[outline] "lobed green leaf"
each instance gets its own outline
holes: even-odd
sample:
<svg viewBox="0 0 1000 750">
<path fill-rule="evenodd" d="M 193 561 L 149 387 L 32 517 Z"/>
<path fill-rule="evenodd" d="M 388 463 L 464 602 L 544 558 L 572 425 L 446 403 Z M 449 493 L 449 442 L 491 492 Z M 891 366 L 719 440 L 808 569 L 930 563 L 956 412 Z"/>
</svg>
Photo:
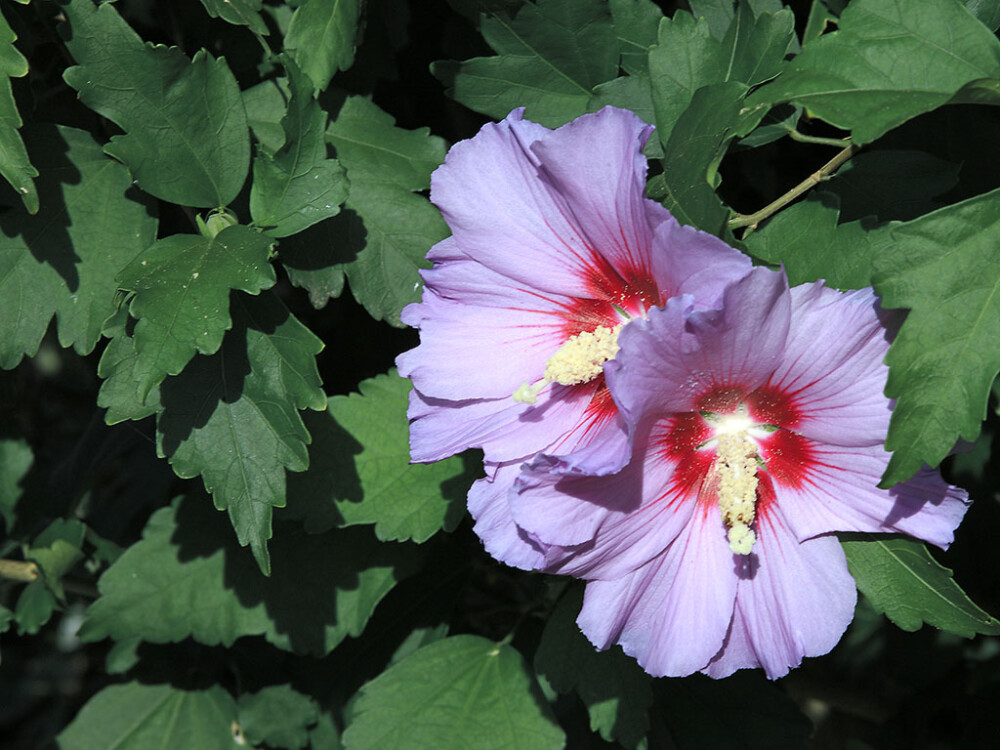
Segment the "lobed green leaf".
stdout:
<svg viewBox="0 0 1000 750">
<path fill-rule="evenodd" d="M 311 79 L 316 92 L 326 89 L 337 70 L 347 70 L 353 63 L 358 31 L 358 23 L 361 12 L 361 0 L 305 0 L 295 11 L 284 40 L 285 48 L 305 74 Z"/>
<path fill-rule="evenodd" d="M 197 235 L 174 235 L 157 241 L 118 274 L 120 288 L 133 293 L 129 307 L 130 314 L 138 320 L 134 335 L 138 359 L 135 368 L 147 374 L 139 386 L 142 398 L 168 375 L 177 375 L 196 353 L 212 354 L 218 350 L 224 334 L 232 325 L 228 304 L 230 291 L 236 288 L 254 295 L 272 286 L 276 280 L 274 270 L 268 261 L 272 242 L 268 238 L 247 227 L 237 225 L 226 228 L 213 238 Z"/>
<path fill-rule="evenodd" d="M 295 499 L 288 509 L 288 517 L 302 517 L 309 532 L 323 531 L 336 525 L 375 524 L 375 532 L 379 539 L 425 541 L 439 530 L 452 531 L 463 518 L 469 481 L 460 458 L 452 458 L 429 465 L 410 464 L 406 410 L 411 386 L 410 382 L 392 373 L 361 382 L 360 393 L 330 399 L 328 411 L 307 421 L 313 438 L 309 471 L 289 477 L 289 496 Z"/>
<path fill-rule="evenodd" d="M 334 273 L 346 273 L 355 297 L 373 317 L 401 327 L 399 316 L 404 306 L 419 299 L 422 285 L 418 270 L 429 266 L 424 257 L 430 247 L 449 233 L 438 211 L 422 196 L 413 192 L 429 188 L 430 174 L 444 159 L 445 145 L 440 138 L 430 136 L 427 129 L 408 131 L 395 127 L 393 118 L 363 97 L 349 97 L 326 133 L 348 175 L 350 191 L 346 206 L 350 210 L 328 223 L 336 233 L 339 245 L 354 257 L 307 278 L 312 283 L 335 287 Z M 304 264 L 301 257 L 288 261 L 300 270 Z"/>
<path fill-rule="evenodd" d="M 16 521 L 16 506 L 21 494 L 20 485 L 31 466 L 34 459 L 33 452 L 27 442 L 22 439 L 2 439 L 0 443 L 0 515 L 3 519 L 8 533 L 13 529 Z"/>
<path fill-rule="evenodd" d="M 190 637 L 203 644 L 231 646 L 239 637 L 260 635 L 277 648 L 323 657 L 348 636 L 360 635 L 379 600 L 401 579 L 413 571 L 419 559 L 419 547 L 380 544 L 366 529 L 347 529 L 312 535 L 288 525 L 272 542 L 273 574 L 264 578 L 252 560 L 234 542 L 223 518 L 201 497 L 183 499 L 152 514 L 140 541 L 130 547 L 99 579 L 100 596 L 87 611 L 80 637 L 90 641 L 108 637 L 119 641 L 138 637 L 150 643 L 176 643 Z"/>
<path fill-rule="evenodd" d="M 747 107 L 768 107 L 791 100 L 807 107 L 812 115 L 851 132 L 857 143 L 868 143 L 907 120 L 945 104 L 957 96 L 967 84 L 983 80 L 995 84 L 1000 75 L 1000 41 L 956 0 L 900 0 L 890 3 L 879 0 L 853 0 L 840 17 L 837 30 L 807 43 L 779 78 L 748 97 Z M 994 94 L 993 103 L 1000 101 Z"/>
<path fill-rule="evenodd" d="M 391 747 L 397 750 L 413 750 L 435 747 L 475 748 L 481 750 L 506 749 L 541 750 L 563 748 L 565 739 L 522 656 L 510 646 L 471 635 L 459 635 L 431 643 L 392 666 L 361 689 L 343 738 L 346 750 L 372 750 Z"/>
<path fill-rule="evenodd" d="M 298 750 L 309 745 L 309 727 L 316 724 L 319 718 L 318 708 L 311 698 L 295 690 L 289 685 L 272 685 L 254 693 L 240 696 L 238 703 L 238 722 L 247 738 L 254 746 L 265 744 L 269 747 Z"/>
<path fill-rule="evenodd" d="M 890 369 L 885 395 L 896 400 L 886 445 L 894 453 L 882 479 L 885 487 L 912 476 L 925 463 L 935 467 L 952 449 L 958 439 L 975 440 L 986 411 L 989 390 L 1000 369 L 1000 191 L 993 191 L 935 211 L 912 221 L 890 226 L 890 240 L 874 258 L 873 286 L 887 308 L 909 308 L 909 313 L 887 356 Z"/>
<path fill-rule="evenodd" d="M 586 112 L 594 87 L 617 76 L 619 56 L 618 45 L 607 4 L 598 0 L 541 0 L 522 6 L 513 19 L 500 12 L 482 18 L 480 31 L 497 56 L 475 58 L 459 63 L 437 62 L 431 70 L 449 87 L 449 95 L 469 108 L 498 119 L 504 118 L 515 107 L 526 107 L 526 118 L 550 127 L 561 125 Z"/>
<path fill-rule="evenodd" d="M 914 631 L 926 624 L 966 637 L 980 633 L 994 635 L 1000 634 L 1000 622 L 975 605 L 953 579 L 951 571 L 936 562 L 922 542 L 902 538 L 881 538 L 869 535 L 850 535 L 858 538 L 842 542 L 847 558 L 849 569 L 860 590 L 879 613 L 883 613 L 903 630 Z"/>
<path fill-rule="evenodd" d="M 91 0 L 62 0 L 68 24 L 63 30 L 67 46 L 78 65 L 67 69 L 63 77 L 88 107 L 119 125 L 126 134 L 112 137 L 104 151 L 127 165 L 141 188 L 160 199 L 187 206 L 223 207 L 235 198 L 245 181 L 250 157 L 246 116 L 237 83 L 224 59 L 216 60 L 202 50 L 190 62 L 179 49 L 145 44 L 108 2 L 95 6 Z"/>
<path fill-rule="evenodd" d="M 259 12 L 263 4 L 263 0 L 201 0 L 202 4 L 211 17 L 220 18 L 232 24 L 246 26 L 250 28 L 254 33 L 267 36 L 269 32 Z"/>
<path fill-rule="evenodd" d="M 348 193 L 348 188 L 344 170 L 336 160 L 327 158 L 325 135 L 327 115 L 311 95 L 311 84 L 292 62 L 285 61 L 291 95 L 287 112 L 282 121 L 284 134 L 283 145 L 273 154 L 262 149 L 254 161 L 253 183 L 250 195 L 250 212 L 256 225 L 265 229 L 268 235 L 279 238 L 297 233 L 322 220 L 337 214 Z"/>
<path fill-rule="evenodd" d="M 314 359 L 323 343 L 293 317 L 276 297 L 266 295 L 260 298 L 236 297 L 233 303 L 235 326 L 214 357 L 196 357 L 181 375 L 166 381 L 159 390 L 162 407 L 157 423 L 157 447 L 160 455 L 168 458 L 176 474 L 186 479 L 201 476 L 217 507 L 228 511 L 240 544 L 249 544 L 263 572 L 269 572 L 267 541 L 271 536 L 272 507 L 284 507 L 286 498 L 285 470 L 301 471 L 307 468 L 309 434 L 299 414 L 299 408 L 324 409 L 326 401 Z"/>
<path fill-rule="evenodd" d="M 86 703 L 75 718 L 57 737 L 59 747 L 68 750 L 107 750 L 110 746 L 120 750 L 147 750 L 152 747 L 165 748 L 211 748 L 221 750 L 239 748 L 241 744 L 233 731 L 237 708 L 231 696 L 221 687 L 216 685 L 206 690 L 186 690 L 169 685 L 147 685 L 135 682 L 104 687 Z"/>
<path fill-rule="evenodd" d="M 38 170 L 32 165 L 24 143 L 18 131 L 23 124 L 14 99 L 10 78 L 20 78 L 28 74 L 28 62 L 12 44 L 18 38 L 1 12 L 0 14 L 0 173 L 19 195 L 27 212 L 34 215 L 39 209 L 39 196 L 33 179 L 38 177 Z"/>
<path fill-rule="evenodd" d="M 33 217 L 19 206 L 0 215 L 0 322 L 6 334 L 0 339 L 0 367 L 13 368 L 24 355 L 34 356 L 54 314 L 58 317 L 59 342 L 63 347 L 73 346 L 79 354 L 89 354 L 100 339 L 103 322 L 116 311 L 117 274 L 154 240 L 157 223 L 144 205 L 125 196 L 131 184 L 127 169 L 106 156 L 87 133 L 70 128 L 46 126 L 34 128 L 28 137 L 40 169 L 38 184 L 43 209 Z"/>
<path fill-rule="evenodd" d="M 577 586 L 561 598 L 548 618 L 534 661 L 536 672 L 547 679 L 554 689 L 562 693 L 576 691 L 587 707 L 590 717 L 590 728 L 609 742 L 616 741 L 629 748 L 634 748 L 650 729 L 649 710 L 653 702 L 652 679 L 633 658 L 626 656 L 618 646 L 606 651 L 598 652 L 581 632 L 575 621 L 583 602 L 583 587 Z"/>
</svg>

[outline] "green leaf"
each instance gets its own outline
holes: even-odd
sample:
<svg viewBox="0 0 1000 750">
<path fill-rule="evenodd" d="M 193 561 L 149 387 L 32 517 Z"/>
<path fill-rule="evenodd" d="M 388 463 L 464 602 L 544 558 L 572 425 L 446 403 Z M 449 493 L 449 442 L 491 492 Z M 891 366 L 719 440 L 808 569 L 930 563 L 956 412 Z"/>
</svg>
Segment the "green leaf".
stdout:
<svg viewBox="0 0 1000 750">
<path fill-rule="evenodd" d="M 995 32 L 1000 26 L 1000 3 L 995 0 L 964 0 L 965 7 L 982 23 L 989 29 Z"/>
<path fill-rule="evenodd" d="M 752 87 L 772 78 L 782 69 L 784 57 L 794 37 L 794 16 L 787 10 L 775 14 L 763 13 L 755 18 L 750 8 L 744 3 L 720 41 L 714 37 L 708 20 L 701 18 L 696 20 L 686 12 L 678 11 L 672 19 L 663 19 L 660 24 L 657 43 L 649 52 L 649 65 L 656 116 L 657 133 L 665 146 L 681 116 L 689 107 L 696 92 L 705 86 L 727 82 L 740 82 Z"/>
<path fill-rule="evenodd" d="M 156 223 L 142 204 L 125 197 L 131 183 L 127 169 L 103 154 L 100 147 L 87 133 L 69 128 L 43 126 L 34 128 L 27 136 L 40 171 L 38 184 L 43 209 L 32 217 L 20 206 L 0 214 L 0 325 L 6 333 L 0 340 L 0 367 L 13 368 L 25 354 L 33 356 L 55 313 L 58 319 L 59 342 L 64 347 L 72 346 L 80 355 L 90 353 L 100 338 L 103 322 L 116 311 L 116 275 L 155 239 Z"/>
<path fill-rule="evenodd" d="M 336 70 L 347 70 L 353 63 L 357 37 L 361 3 L 357 0 L 305 0 L 293 14 L 285 39 L 285 47 L 302 70 L 311 80 L 316 92 L 326 89 Z"/>
<path fill-rule="evenodd" d="M 38 565 L 49 588 L 61 602 L 65 599 L 60 579 L 79 561 L 84 557 L 82 549 L 87 527 L 80 521 L 75 519 L 56 519 L 32 541 L 30 548 L 25 552 L 25 557 Z"/>
<path fill-rule="evenodd" d="M 345 280 L 344 263 L 348 263 L 356 257 L 351 248 L 363 247 L 367 238 L 361 219 L 349 208 L 335 219 L 318 223 L 299 233 L 283 239 L 277 252 L 291 284 L 307 291 L 310 303 L 316 309 L 322 309 L 330 299 L 339 297 L 343 291 Z"/>
<path fill-rule="evenodd" d="M 353 709 L 353 717 L 342 736 L 346 750 L 454 748 L 546 750 L 564 747 L 565 738 L 521 655 L 509 646 L 471 635 L 459 635 L 429 644 L 391 667 L 363 687 Z"/>
<path fill-rule="evenodd" d="M 262 150 L 255 159 L 253 184 L 250 195 L 250 212 L 256 225 L 265 228 L 268 235 L 279 238 L 297 233 L 322 220 L 337 214 L 348 193 L 345 171 L 336 160 L 327 158 L 325 136 L 327 115 L 311 95 L 311 84 L 291 62 L 285 62 L 291 93 L 287 114 L 283 117 L 284 143 L 274 155 Z"/>
<path fill-rule="evenodd" d="M 285 470 L 302 471 L 308 466 L 307 444 L 311 440 L 298 412 L 299 408 L 324 409 L 326 402 L 314 358 L 322 348 L 322 342 L 292 316 L 275 296 L 269 294 L 259 298 L 234 297 L 234 327 L 215 356 L 195 358 L 181 375 L 162 384 L 160 394 L 163 410 L 157 419 L 158 454 L 169 459 L 176 474 L 186 479 L 201 475 L 207 490 L 213 494 L 216 507 L 227 510 L 241 545 L 249 544 L 264 573 L 269 570 L 267 542 L 271 535 L 272 508 L 285 506 Z"/>
<path fill-rule="evenodd" d="M 663 203 L 681 223 L 692 225 L 699 229 L 717 235 L 724 232 L 729 213 L 716 194 L 717 180 L 716 168 L 741 122 L 741 98 L 747 89 L 743 83 L 729 82 L 703 87 L 696 92 L 689 106 L 677 122 L 664 146 L 663 173 L 666 195 Z"/>
<path fill-rule="evenodd" d="M 15 618 L 18 624 L 18 632 L 21 636 L 25 634 L 34 635 L 49 621 L 58 604 L 56 598 L 44 581 L 41 577 L 24 587 L 18 599 L 15 611 Z"/>
<path fill-rule="evenodd" d="M 647 60 L 649 48 L 656 43 L 658 26 L 663 17 L 663 11 L 651 0 L 610 0 L 609 7 L 612 16 L 620 53 L 622 69 L 631 76 L 640 75 L 648 75 L 648 64 Z"/>
<path fill-rule="evenodd" d="M 823 279 L 831 286 L 845 290 L 862 288 L 871 284 L 873 256 L 888 242 L 887 229 L 874 230 L 867 227 L 865 222 L 838 223 L 840 211 L 837 197 L 827 193 L 819 193 L 783 211 L 768 221 L 763 228 L 747 235 L 743 240 L 752 255 L 773 264 L 783 264 L 791 286 Z"/>
<path fill-rule="evenodd" d="M 16 519 L 15 509 L 21 494 L 20 484 L 33 463 L 33 452 L 24 439 L 15 440 L 5 439 L 0 441 L 0 515 L 4 520 L 8 534 L 13 529 Z"/>
<path fill-rule="evenodd" d="M 309 727 L 317 723 L 319 714 L 316 704 L 307 696 L 298 692 L 288 685 L 268 686 L 255 693 L 240 696 L 238 703 L 238 721 L 248 740 L 255 745 L 266 744 L 270 747 L 298 750 L 309 745 Z"/>
<path fill-rule="evenodd" d="M 1000 79 L 1000 41 L 955 0 L 899 0 L 890 4 L 879 0 L 853 0 L 843 12 L 837 30 L 808 43 L 779 78 L 748 97 L 747 107 L 769 107 L 778 102 L 794 101 L 807 107 L 812 115 L 851 132 L 857 143 L 868 143 L 907 120 L 949 102 L 968 83 L 982 79 Z"/>
<path fill-rule="evenodd" d="M 176 643 L 190 637 L 203 644 L 231 646 L 239 637 L 261 635 L 276 648 L 323 657 L 348 636 L 360 635 L 379 600 L 418 565 L 420 549 L 409 545 L 378 543 L 367 529 L 336 530 L 322 534 L 308 534 L 292 525 L 282 526 L 272 543 L 273 574 L 264 578 L 250 557 L 234 543 L 225 521 L 203 498 L 193 497 L 153 513 L 139 542 L 131 546 L 101 577 L 97 585 L 102 596 L 88 609 L 80 637 L 91 642 L 108 636 L 118 641 L 136 637 L 152 643 Z"/>
<path fill-rule="evenodd" d="M 354 215 L 336 217 L 332 223 L 342 231 L 340 244 L 357 254 L 354 259 L 342 265 L 355 297 L 373 317 L 400 327 L 399 313 L 406 304 L 419 300 L 422 284 L 417 269 L 429 267 L 424 257 L 432 245 L 447 236 L 448 230 L 438 211 L 422 196 L 413 192 L 429 188 L 430 174 L 444 159 L 445 143 L 439 138 L 430 136 L 426 128 L 408 132 L 395 126 L 393 118 L 366 99 L 351 96 L 345 102 L 336 119 L 328 128 L 328 138 L 335 147 L 341 164 L 346 168 L 351 187 L 346 205 Z"/>
<path fill-rule="evenodd" d="M 235 198 L 245 181 L 250 157 L 246 116 L 236 80 L 223 59 L 216 60 L 202 50 L 190 62 L 179 49 L 145 44 L 108 2 L 95 6 L 91 0 L 70 0 L 63 5 L 69 24 L 65 44 L 79 65 L 67 69 L 63 77 L 87 106 L 120 126 L 126 134 L 112 137 L 104 151 L 127 165 L 141 188 L 160 199 L 187 206 L 223 207 Z"/>
<path fill-rule="evenodd" d="M 1000 191 L 994 191 L 947 207 L 907 223 L 892 225 L 889 242 L 874 259 L 873 284 L 885 307 L 910 310 L 886 358 L 890 368 L 885 394 L 896 401 L 885 446 L 894 453 L 883 477 L 882 486 L 890 486 L 913 475 L 925 463 L 935 467 L 951 450 L 959 437 L 972 442 L 979 433 L 990 389 L 1000 366 Z"/>
<path fill-rule="evenodd" d="M 221 18 L 231 24 L 249 27 L 254 33 L 266 36 L 269 32 L 259 12 L 263 4 L 263 0 L 200 0 L 211 17 L 216 18 Z"/>
<path fill-rule="evenodd" d="M 562 597 L 549 617 L 535 656 L 535 668 L 560 694 L 575 690 L 586 705 L 590 716 L 590 727 L 608 741 L 617 741 L 627 748 L 635 747 L 650 728 L 649 709 L 653 701 L 650 676 L 644 672 L 634 659 L 625 655 L 618 646 L 599 653 L 581 632 L 575 621 L 583 603 L 583 588 L 578 586 Z"/>
<path fill-rule="evenodd" d="M 408 539 L 422 543 L 439 530 L 453 531 L 464 515 L 469 478 L 464 476 L 463 461 L 456 457 L 428 465 L 410 463 L 406 411 L 411 383 L 392 373 L 361 382 L 360 393 L 330 399 L 329 411 L 308 420 L 314 441 L 310 453 L 310 470 L 289 479 L 289 496 L 297 499 L 289 508 L 288 517 L 304 518 L 308 531 L 323 531 L 336 525 L 375 524 L 375 534 L 383 541 Z"/>
<path fill-rule="evenodd" d="M 28 72 L 28 62 L 12 44 L 18 38 L 0 12 L 0 173 L 21 197 L 25 210 L 34 215 L 39 209 L 39 198 L 34 179 L 40 173 L 31 163 L 24 143 L 18 131 L 23 124 L 14 99 L 10 79 L 24 77 Z"/>
<path fill-rule="evenodd" d="M 311 750 L 343 750 L 343 746 L 340 741 L 339 733 L 336 726 L 328 713 L 320 713 L 319 720 L 317 726 L 310 731 L 309 738 L 309 742 Z"/>
<path fill-rule="evenodd" d="M 514 108 L 525 106 L 527 118 L 550 127 L 561 125 L 586 112 L 594 87 L 617 76 L 619 55 L 615 32 L 607 4 L 598 0 L 540 0 L 522 6 L 513 20 L 501 13 L 483 17 L 480 32 L 498 56 L 474 58 L 460 63 L 438 62 L 432 66 L 433 73 L 449 87 L 448 94 L 469 108 L 498 119 L 503 118 Z"/>
<path fill-rule="evenodd" d="M 268 153 L 273 154 L 280 150 L 285 142 L 285 133 L 282 122 L 286 116 L 290 93 L 284 79 L 269 79 L 243 91 L 242 95 L 249 125 L 262 150 Z"/>
<path fill-rule="evenodd" d="M 850 571 L 861 591 L 877 611 L 884 614 L 904 631 L 916 631 L 925 623 L 967 638 L 979 633 L 993 635 L 1000 634 L 1000 622 L 975 605 L 953 579 L 951 571 L 937 563 L 922 543 L 904 538 L 883 538 L 861 534 L 855 540 L 842 542 Z"/>
<path fill-rule="evenodd" d="M 68 750 L 147 750 L 153 747 L 172 750 L 191 748 L 240 748 L 233 730 L 236 708 L 233 698 L 219 685 L 206 690 L 190 691 L 167 685 L 147 685 L 131 682 L 104 688 L 88 701 L 73 720 L 57 737 L 58 747 Z"/>
<path fill-rule="evenodd" d="M 161 410 L 159 387 L 154 387 L 145 393 L 142 384 L 156 378 L 156 374 L 150 368 L 147 358 L 141 358 L 128 325 L 131 321 L 123 307 L 106 323 L 105 334 L 111 338 L 104 351 L 98 364 L 98 376 L 104 379 L 97 397 L 97 405 L 106 409 L 105 422 L 110 425 L 126 420 L 140 420 L 156 413 Z"/>
<path fill-rule="evenodd" d="M 138 359 L 134 367 L 147 374 L 139 386 L 142 398 L 167 376 L 178 374 L 196 353 L 212 354 L 218 350 L 224 334 L 232 325 L 228 305 L 230 290 L 237 289 L 256 295 L 276 282 L 274 270 L 268 261 L 271 241 L 253 229 L 238 225 L 227 228 L 213 238 L 197 235 L 175 235 L 159 240 L 118 274 L 120 288 L 134 293 L 129 306 L 130 315 L 138 320 L 134 335 Z"/>
</svg>

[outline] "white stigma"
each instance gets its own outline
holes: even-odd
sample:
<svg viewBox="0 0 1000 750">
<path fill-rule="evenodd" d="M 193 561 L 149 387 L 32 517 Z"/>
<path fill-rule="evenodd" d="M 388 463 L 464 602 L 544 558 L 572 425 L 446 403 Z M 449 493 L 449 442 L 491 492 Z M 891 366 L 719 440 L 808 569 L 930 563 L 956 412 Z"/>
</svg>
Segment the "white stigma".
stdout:
<svg viewBox="0 0 1000 750">
<path fill-rule="evenodd" d="M 755 532 L 750 528 L 755 518 L 756 491 L 758 483 L 757 472 L 758 464 L 756 444 L 747 436 L 747 430 L 754 425 L 745 415 L 739 413 L 724 419 L 717 432 L 716 458 L 714 464 L 719 478 L 718 501 L 723 520 L 728 528 L 728 538 L 731 551 L 736 554 L 746 555 L 750 553 L 756 540 Z"/>
<path fill-rule="evenodd" d="M 532 404 L 536 403 L 538 394 L 548 384 L 553 382 L 563 385 L 575 385 L 591 381 L 603 372 L 603 364 L 615 357 L 620 348 L 617 342 L 620 331 L 624 324 L 624 321 L 613 327 L 600 326 L 591 332 L 582 332 L 569 338 L 546 363 L 546 368 L 542 379 L 533 384 L 524 383 L 511 395 L 514 400 L 521 403 Z"/>
</svg>

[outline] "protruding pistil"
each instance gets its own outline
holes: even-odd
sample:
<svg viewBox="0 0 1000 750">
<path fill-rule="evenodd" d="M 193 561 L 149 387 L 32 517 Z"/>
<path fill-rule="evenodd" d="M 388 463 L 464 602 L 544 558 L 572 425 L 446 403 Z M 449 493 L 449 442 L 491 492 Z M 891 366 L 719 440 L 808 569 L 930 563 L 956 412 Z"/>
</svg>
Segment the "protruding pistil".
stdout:
<svg viewBox="0 0 1000 750">
<path fill-rule="evenodd" d="M 538 394 L 548 384 L 553 382 L 563 385 L 574 385 L 589 382 L 602 373 L 604 362 L 613 359 L 619 350 L 617 340 L 624 322 L 612 327 L 600 326 L 592 332 L 582 332 L 569 338 L 546 363 L 546 368 L 542 379 L 533 384 L 523 383 L 512 395 L 513 399 L 521 403 L 532 404 L 536 403 Z"/>
</svg>

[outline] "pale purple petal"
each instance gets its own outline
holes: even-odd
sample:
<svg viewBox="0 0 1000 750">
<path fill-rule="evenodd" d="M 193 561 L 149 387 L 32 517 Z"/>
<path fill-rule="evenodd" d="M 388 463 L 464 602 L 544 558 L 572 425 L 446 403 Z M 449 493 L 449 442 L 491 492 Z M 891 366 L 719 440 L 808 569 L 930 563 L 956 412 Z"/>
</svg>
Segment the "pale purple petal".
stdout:
<svg viewBox="0 0 1000 750">
<path fill-rule="evenodd" d="M 645 269 L 649 267 L 654 225 L 669 218 L 669 212 L 659 204 L 645 198 L 646 160 L 640 150 L 653 129 L 632 113 L 606 106 L 600 112 L 578 118 L 532 144 L 532 150 L 537 156 L 544 179 L 550 184 L 560 210 L 590 247 L 595 249 L 617 269 Z"/>
<path fill-rule="evenodd" d="M 765 383 L 778 364 L 788 331 L 790 306 L 787 283 L 783 274 L 759 267 L 726 289 L 722 310 L 693 311 L 693 300 L 687 296 L 670 300 L 664 308 L 650 311 L 647 321 L 635 320 L 618 337 L 621 350 L 613 362 L 606 365 L 608 384 L 628 424 L 633 428 L 644 416 L 698 410 L 698 398 L 714 388 L 735 387 L 748 392 Z"/>
<path fill-rule="evenodd" d="M 880 489 L 877 485 L 888 463 L 889 455 L 881 446 L 851 448 L 824 446 L 817 449 L 816 459 L 799 487 L 784 486 L 775 482 L 775 492 L 788 524 L 799 540 L 834 531 L 881 533 L 904 533 L 945 548 L 953 541 L 954 531 L 966 512 L 969 502 L 967 492 L 944 482 L 937 471 L 924 469 L 911 479 L 888 489 Z"/>
<path fill-rule="evenodd" d="M 698 230 L 688 225 L 682 225 L 672 216 L 657 226 L 654 236 L 653 271 L 655 276 L 670 287 L 671 295 L 691 294 L 696 308 L 715 308 L 721 304 L 725 289 L 732 283 L 747 275 L 752 268 L 752 263 L 749 257 L 737 251 L 713 235 Z"/>
<path fill-rule="evenodd" d="M 640 435 L 635 454 L 640 457 L 615 474 L 606 476 L 565 475 L 547 469 L 552 459 L 542 456 L 524 466 L 509 499 L 514 520 L 535 538 L 550 546 L 544 569 L 548 572 L 569 574 L 588 579 L 615 579 L 643 566 L 669 546 L 688 524 L 695 510 L 696 496 L 683 488 L 679 489 L 673 483 L 674 464 L 648 448 L 650 433 Z"/>
<path fill-rule="evenodd" d="M 467 255 L 506 277 L 556 293 L 588 297 L 587 268 L 592 260 L 591 252 L 573 224 L 563 215 L 561 201 L 539 177 L 538 158 L 531 151 L 532 144 L 545 137 L 558 137 L 558 133 L 523 119 L 523 110 L 515 110 L 503 122 L 485 125 L 474 138 L 454 144 L 444 162 L 432 175 L 431 199 L 440 209 L 453 234 L 455 240 Z"/>
<path fill-rule="evenodd" d="M 487 551 L 495 558 L 512 566 L 528 570 L 540 568 L 544 563 L 545 548 L 514 523 L 507 498 L 512 485 L 520 470 L 520 463 L 495 465 L 486 464 L 487 478 L 477 480 L 470 489 L 468 497 L 468 508 L 475 521 L 474 531 L 482 541 Z"/>
<path fill-rule="evenodd" d="M 854 582 L 848 571 L 845 556 L 838 540 L 831 536 L 799 542 L 785 524 L 779 507 L 771 505 L 757 523 L 758 538 L 751 554 L 740 559 L 733 625 L 729 640 L 704 671 L 712 677 L 724 677 L 739 669 L 761 666 L 769 678 L 776 679 L 800 664 L 803 657 L 826 654 L 838 642 L 853 617 L 857 596 Z"/>
<path fill-rule="evenodd" d="M 457 260 L 441 263 L 433 269 L 434 286 L 425 287 L 422 303 L 405 308 L 404 322 L 421 330 L 420 346 L 400 355 L 396 361 L 401 375 L 410 378 L 424 395 L 450 400 L 507 398 L 524 382 L 532 383 L 542 378 L 547 361 L 566 340 L 565 323 L 560 314 L 566 305 L 531 290 L 518 287 L 474 262 Z"/>
<path fill-rule="evenodd" d="M 789 333 L 783 359 L 771 382 L 790 395 L 800 417 L 790 427 L 809 438 L 833 445 L 871 446 L 884 444 L 891 413 L 891 403 L 882 393 L 889 369 L 882 362 L 889 347 L 888 333 L 879 318 L 876 298 L 870 289 L 845 294 L 818 284 L 798 286 L 791 290 L 793 326 Z"/>
<path fill-rule="evenodd" d="M 411 459 L 417 462 L 437 461 L 470 448 L 482 448 L 487 461 L 499 463 L 527 458 L 550 447 L 575 429 L 583 418 L 590 400 L 590 392 L 557 386 L 549 386 L 539 394 L 538 404 L 532 405 L 519 403 L 510 398 L 454 402 L 425 396 L 415 389 L 411 393 L 407 415 L 410 420 Z"/>
<path fill-rule="evenodd" d="M 695 513 L 681 534 L 665 553 L 641 568 L 619 579 L 587 582 L 584 605 L 576 622 L 595 646 L 604 648 L 617 641 L 652 676 L 683 676 L 704 668 L 721 647 L 732 616 L 738 578 L 733 574 L 734 556 L 728 547 L 725 531 L 717 506 L 707 506 Z"/>
</svg>

